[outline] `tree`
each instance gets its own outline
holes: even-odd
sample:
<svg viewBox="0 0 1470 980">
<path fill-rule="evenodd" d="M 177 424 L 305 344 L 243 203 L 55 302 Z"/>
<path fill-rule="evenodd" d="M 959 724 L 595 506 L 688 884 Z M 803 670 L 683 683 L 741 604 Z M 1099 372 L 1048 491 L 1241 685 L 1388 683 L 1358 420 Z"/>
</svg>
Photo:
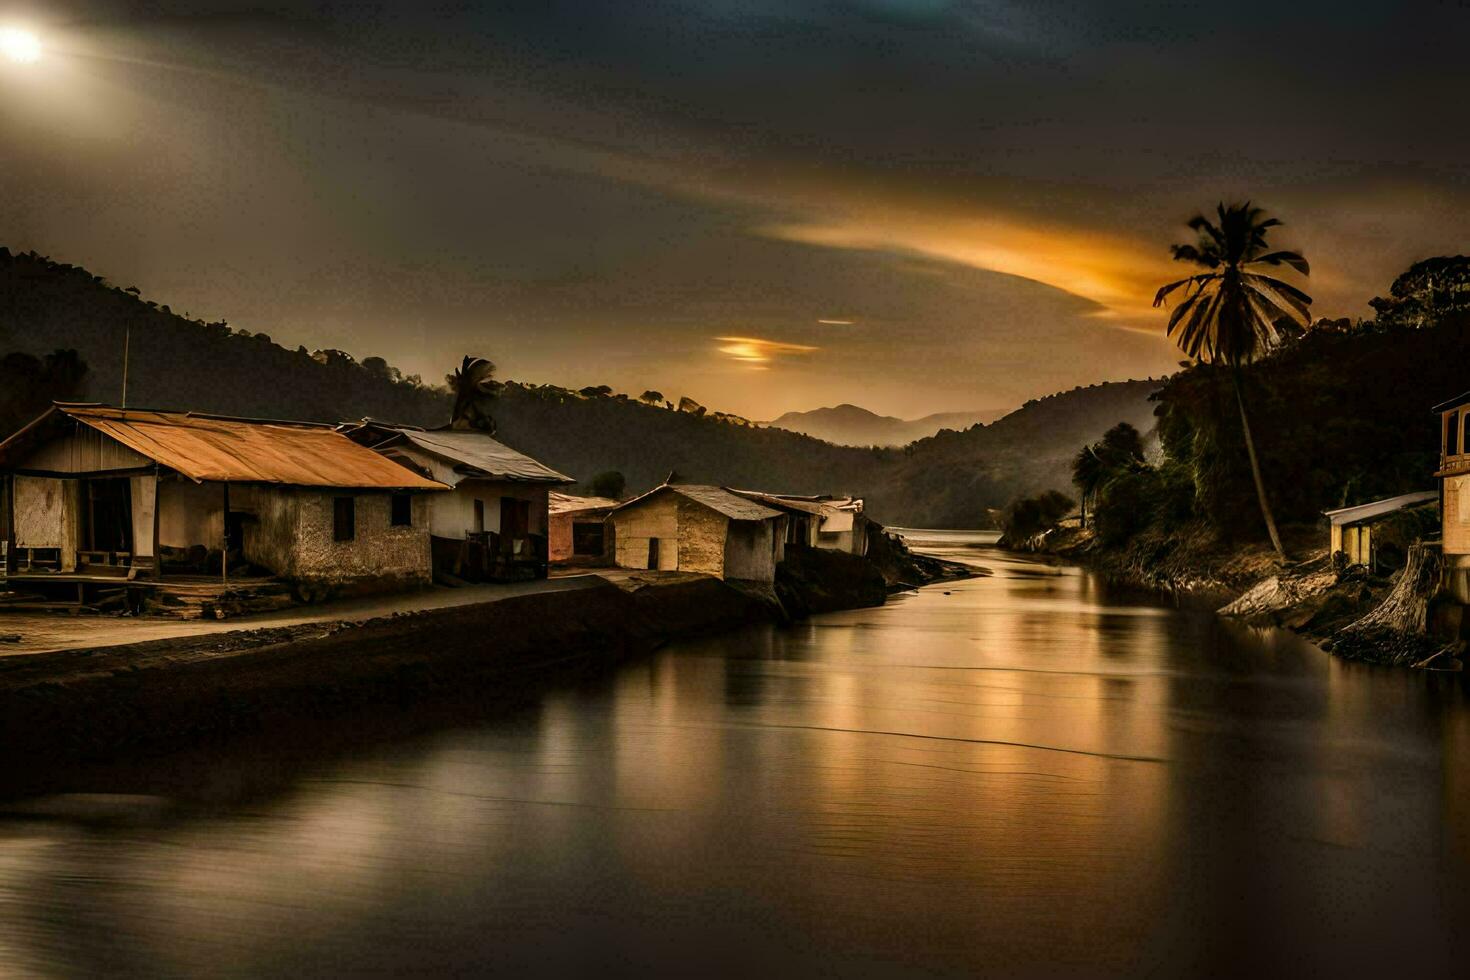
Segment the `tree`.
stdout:
<svg viewBox="0 0 1470 980">
<path fill-rule="evenodd" d="M 1310 322 L 1311 297 L 1292 285 L 1257 270 L 1263 267 L 1287 266 L 1306 276 L 1310 272 L 1307 260 L 1298 251 L 1269 251 L 1266 240 L 1268 230 L 1282 224 L 1249 203 L 1217 206 L 1217 221 L 1198 214 L 1187 223 L 1199 238 L 1195 244 L 1173 245 L 1172 258 L 1207 270 L 1159 288 L 1153 306 L 1164 306 L 1169 296 L 1182 288 L 1184 297 L 1171 314 L 1165 331 L 1189 357 L 1226 367 L 1230 373 L 1261 514 L 1274 549 L 1284 558 L 1284 549 L 1273 517 L 1252 434 L 1241 381 L 1242 368 L 1284 340 L 1276 323 L 1283 319 L 1304 327 Z"/>
<path fill-rule="evenodd" d="M 654 390 L 646 390 L 640 397 L 640 401 L 646 404 L 657 406 L 665 400 L 664 396 L 661 392 Z"/>
<path fill-rule="evenodd" d="M 54 401 L 75 401 L 82 397 L 87 387 L 88 368 L 74 349 L 56 350 L 40 359 L 22 352 L 12 352 L 0 357 L 0 439 L 5 438 L 46 411 Z"/>
<path fill-rule="evenodd" d="M 1072 480 L 1079 490 L 1080 521 L 1083 528 L 1087 527 L 1087 509 L 1089 502 L 1095 500 L 1106 475 L 1106 470 L 1098 453 L 1096 443 L 1082 447 L 1072 459 Z"/>
<path fill-rule="evenodd" d="M 1038 535 L 1054 528 L 1075 507 L 1075 502 L 1059 491 L 1049 490 L 1036 496 L 1023 498 L 1013 501 L 1003 512 L 1000 521 L 1005 540 L 1013 545 L 1021 545 Z"/>
<path fill-rule="evenodd" d="M 1441 256 L 1417 262 L 1393 281 L 1388 297 L 1377 297 L 1368 304 L 1375 310 L 1377 322 L 1384 327 L 1416 329 L 1441 323 L 1451 322 L 1463 325 L 1470 321 L 1470 258 L 1463 256 Z"/>
<path fill-rule="evenodd" d="M 501 385 L 494 378 L 495 365 L 486 358 L 465 355 L 460 368 L 445 378 L 455 396 L 450 426 L 457 430 L 477 429 L 492 435 L 497 431 L 495 421 L 490 411 L 490 406 L 498 395 Z"/>
<path fill-rule="evenodd" d="M 1080 490 L 1081 523 L 1085 529 L 1087 522 L 1086 514 L 1089 501 L 1096 503 L 1098 496 L 1110 480 L 1122 473 L 1134 472 L 1146 466 L 1143 437 L 1136 427 L 1126 422 L 1121 422 L 1107 431 L 1099 442 L 1083 447 L 1074 457 L 1072 463 L 1073 482 Z"/>
<path fill-rule="evenodd" d="M 604 471 L 593 477 L 588 485 L 592 496 L 616 499 L 621 499 L 626 483 L 624 475 L 618 471 Z"/>
</svg>

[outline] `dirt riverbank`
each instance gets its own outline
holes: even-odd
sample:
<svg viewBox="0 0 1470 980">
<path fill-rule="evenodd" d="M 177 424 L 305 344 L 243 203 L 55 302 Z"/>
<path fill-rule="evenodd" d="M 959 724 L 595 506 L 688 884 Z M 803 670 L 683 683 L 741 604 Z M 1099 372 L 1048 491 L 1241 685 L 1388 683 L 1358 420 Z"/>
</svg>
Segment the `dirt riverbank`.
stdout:
<svg viewBox="0 0 1470 980">
<path fill-rule="evenodd" d="M 605 668 L 674 640 L 766 620 L 773 615 L 769 604 L 711 578 L 630 589 L 612 585 L 514 597 L 491 603 L 387 617 L 358 624 L 316 623 L 0 659 L 0 785 L 11 792 L 42 777 L 48 767 L 170 752 L 237 736 L 290 738 L 293 729 L 356 714 L 392 712 L 439 700 L 484 703 L 511 696 L 528 684 Z"/>
<path fill-rule="evenodd" d="M 1396 666 L 1427 666 L 1436 669 L 1461 670 L 1458 649 L 1434 641 L 1427 633 L 1428 619 L 1414 626 L 1401 621 L 1389 628 L 1375 622 L 1373 616 L 1394 593 L 1399 583 L 1397 575 L 1373 575 L 1365 567 L 1334 568 L 1317 527 L 1283 528 L 1290 559 L 1283 559 L 1262 543 L 1227 544 L 1205 532 L 1185 530 L 1167 537 L 1143 534 L 1122 548 L 1106 548 L 1089 532 L 1073 526 L 1056 529 L 1020 550 L 1048 555 L 1089 568 L 1117 584 L 1168 592 L 1182 599 L 1210 605 L 1221 615 L 1255 625 L 1288 629 L 1343 658 Z"/>
<path fill-rule="evenodd" d="M 245 741 L 281 745 L 309 729 L 315 742 L 396 725 L 394 715 L 475 714 L 500 704 L 528 700 L 539 686 L 609 669 L 672 641 L 763 622 L 787 622 L 813 612 L 882 604 L 887 590 L 884 576 L 862 558 L 816 554 L 776 589 L 741 588 L 703 576 L 628 576 L 594 584 L 352 621 L 313 621 L 152 638 L 139 642 L 0 657 L 0 797 L 45 789 L 52 774 Z M 923 568 L 938 581 L 965 576 L 964 566 L 926 562 Z"/>
</svg>

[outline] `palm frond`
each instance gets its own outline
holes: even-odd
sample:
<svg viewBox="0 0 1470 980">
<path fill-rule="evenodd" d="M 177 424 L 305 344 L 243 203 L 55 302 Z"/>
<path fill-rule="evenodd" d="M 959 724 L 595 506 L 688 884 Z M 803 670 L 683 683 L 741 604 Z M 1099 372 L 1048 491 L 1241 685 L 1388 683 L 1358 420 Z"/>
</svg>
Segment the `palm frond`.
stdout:
<svg viewBox="0 0 1470 980">
<path fill-rule="evenodd" d="M 1153 302 L 1155 308 L 1163 305 L 1167 297 L 1180 288 L 1195 283 L 1202 285 L 1207 281 L 1215 278 L 1213 274 L 1199 274 L 1165 285 L 1158 290 Z M 1176 249 L 1181 247 L 1176 245 Z"/>
<path fill-rule="evenodd" d="M 1304 275 L 1310 275 L 1309 263 L 1300 253 L 1293 251 L 1277 251 L 1258 257 L 1252 261 L 1272 265 L 1287 265 Z"/>
</svg>

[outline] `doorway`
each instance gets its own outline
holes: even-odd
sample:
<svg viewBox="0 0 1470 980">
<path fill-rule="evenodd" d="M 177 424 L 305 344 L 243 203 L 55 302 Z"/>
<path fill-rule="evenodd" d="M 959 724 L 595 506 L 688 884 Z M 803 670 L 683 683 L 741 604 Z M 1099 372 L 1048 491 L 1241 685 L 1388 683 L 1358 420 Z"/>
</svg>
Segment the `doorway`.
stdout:
<svg viewBox="0 0 1470 980">
<path fill-rule="evenodd" d="M 85 479 L 82 521 L 82 551 L 108 555 L 103 563 L 110 563 L 110 556 L 117 554 L 132 555 L 132 513 L 130 483 L 127 477 Z"/>
<path fill-rule="evenodd" d="M 657 570 L 659 567 L 660 555 L 660 542 L 658 538 L 650 538 L 649 543 L 647 568 L 651 570 Z"/>
</svg>

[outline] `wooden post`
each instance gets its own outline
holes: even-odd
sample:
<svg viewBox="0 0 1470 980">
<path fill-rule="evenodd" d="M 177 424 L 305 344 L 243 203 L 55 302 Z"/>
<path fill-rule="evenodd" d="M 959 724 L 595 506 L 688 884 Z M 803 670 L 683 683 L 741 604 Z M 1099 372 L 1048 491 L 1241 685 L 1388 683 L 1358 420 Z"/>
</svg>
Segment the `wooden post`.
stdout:
<svg viewBox="0 0 1470 980">
<path fill-rule="evenodd" d="M 228 481 L 224 481 L 223 486 L 222 537 L 222 556 L 221 561 L 222 583 L 226 589 L 228 585 L 227 558 L 229 539 L 228 521 L 229 517 L 229 496 Z"/>
<path fill-rule="evenodd" d="M 155 462 L 154 473 L 154 487 L 152 541 L 152 548 L 154 567 L 154 578 L 161 581 L 163 577 L 162 557 L 160 547 L 160 513 L 161 485 L 159 475 L 159 466 Z"/>
<path fill-rule="evenodd" d="M 6 510 L 6 568 L 7 578 L 15 573 L 18 567 L 17 538 L 16 527 L 17 519 L 15 509 L 15 475 L 7 474 L 5 478 Z"/>
</svg>

